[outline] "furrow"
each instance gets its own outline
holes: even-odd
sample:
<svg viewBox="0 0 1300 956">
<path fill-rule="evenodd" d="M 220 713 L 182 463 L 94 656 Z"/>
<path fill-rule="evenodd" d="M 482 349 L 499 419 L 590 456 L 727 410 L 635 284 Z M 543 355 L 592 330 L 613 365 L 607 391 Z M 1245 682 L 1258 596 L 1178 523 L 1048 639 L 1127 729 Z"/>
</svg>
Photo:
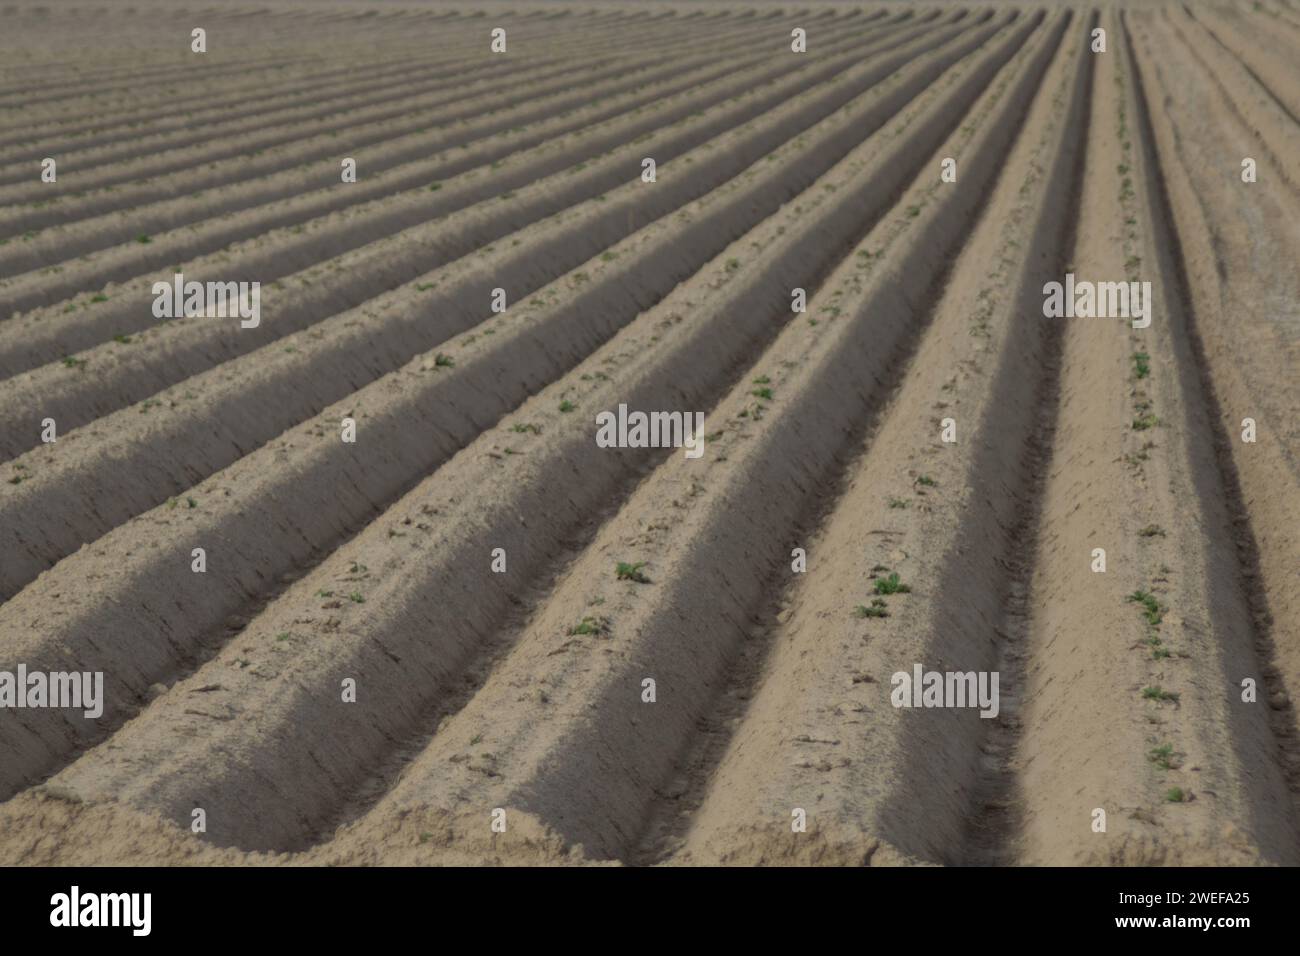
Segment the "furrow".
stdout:
<svg viewBox="0 0 1300 956">
<path fill-rule="evenodd" d="M 158 121 L 158 112 L 184 113 L 189 125 L 205 121 L 208 115 L 234 118 L 262 111 L 265 103 L 314 90 L 329 94 L 332 88 L 355 89 L 340 82 L 349 77 L 355 80 L 355 65 L 320 70 L 319 62 L 307 57 L 298 62 L 308 69 L 297 74 L 285 74 L 285 70 L 300 64 L 284 64 L 282 57 L 276 57 L 266 64 L 291 84 L 268 93 L 265 78 L 247 82 L 248 73 L 257 71 L 259 64 L 255 61 L 249 62 L 248 69 L 235 73 L 237 84 L 214 90 L 210 75 L 194 82 L 202 84 L 202 91 L 189 96 L 173 87 L 154 97 L 133 92 L 127 99 L 128 111 L 118 113 L 98 102 L 86 112 L 47 124 L 55 128 L 47 130 L 33 123 L 17 124 L 9 128 L 22 133 L 22 139 L 11 141 L 14 146 L 34 136 L 58 135 L 61 128 L 74 125 L 83 127 L 84 133 L 107 131 L 113 127 L 101 125 L 92 129 L 84 129 L 94 123 L 119 125 Z M 400 49 L 385 47 L 383 63 L 385 68 L 372 76 L 415 74 L 427 70 L 432 51 L 425 45 Z M 439 61 L 463 68 L 483 63 L 481 53 L 466 48 L 457 56 L 443 56 Z M 75 84 L 68 92 L 94 84 L 90 79 Z M 248 111 L 242 115 L 234 106 L 244 107 Z M 186 67 L 181 72 L 193 74 L 192 68 Z"/>
<path fill-rule="evenodd" d="M 576 373 L 569 377 L 576 387 L 613 389 L 608 381 L 624 377 L 622 373 L 614 374 L 625 365 L 627 377 L 635 375 L 645 380 L 639 387 L 665 394 L 676 394 L 682 389 L 698 391 L 716 386 L 714 379 L 717 364 L 734 364 L 736 358 L 726 359 L 729 349 L 753 349 L 755 336 L 762 337 L 764 328 L 770 328 L 787 307 L 787 284 L 797 278 L 797 270 L 817 269 L 816 261 L 808 262 L 808 250 L 835 245 L 844 241 L 844 230 L 852 230 L 859 205 L 845 205 L 830 219 L 835 228 L 828 234 L 824 223 L 818 222 L 813 213 L 820 207 L 824 209 L 837 198 L 831 190 L 817 189 L 804 201 L 783 207 L 782 219 L 763 228 L 761 234 L 737 246 L 752 250 L 752 242 L 762 246 L 773 244 L 767 255 L 773 269 L 756 268 L 744 270 L 746 275 L 762 277 L 745 282 L 743 277 L 733 280 L 730 276 L 738 271 L 732 264 L 733 255 L 727 250 L 714 261 L 707 274 L 689 284 L 636 322 L 629 334 L 616 339 L 584 364 L 592 373 Z M 497 460 L 516 460 L 526 465 L 535 459 L 541 467 L 566 473 L 571 466 L 564 460 L 576 444 L 584 449 L 589 440 L 589 432 L 563 411 L 556 412 L 554 401 L 547 403 L 550 410 L 541 414 L 549 424 L 540 427 L 544 434 L 550 434 L 553 427 L 569 433 L 558 451 L 552 448 L 553 440 L 533 443 L 524 455 L 514 456 L 496 453 L 497 457 L 485 456 L 483 445 L 489 449 L 500 442 L 496 435 L 485 436 L 454 461 L 465 463 L 460 467 L 470 469 L 467 487 L 475 487 L 485 481 L 497 483 L 511 479 L 496 464 Z M 846 164 L 847 168 L 834 174 L 836 179 L 846 179 L 868 164 L 875 168 L 872 178 L 864 182 L 852 182 L 853 190 L 847 198 L 858 204 L 870 202 L 871 196 L 889 192 L 890 177 L 897 177 L 896 163 L 874 158 L 877 150 L 863 146 L 858 149 Z M 961 114 L 962 97 L 955 92 L 946 96 L 940 108 L 932 103 L 921 112 L 912 114 L 912 123 L 896 125 L 900 132 L 906 129 L 910 137 L 934 137 L 936 128 L 953 124 Z M 394 408 L 386 426 L 374 421 L 370 427 L 385 429 L 391 437 L 378 439 L 395 455 L 410 454 L 411 443 L 407 439 L 411 411 L 399 412 Z M 673 236 L 673 243 L 662 243 L 666 253 L 684 246 L 697 247 L 718 234 L 717 222 L 697 220 L 693 215 L 688 221 L 684 236 Z M 472 374 L 473 350 L 467 357 L 460 349 L 460 345 L 494 349 L 496 354 L 506 347 L 487 346 L 487 337 L 477 333 L 449 344 L 449 355 L 455 356 L 455 366 L 451 376 Z M 535 348 L 546 342 L 547 350 L 560 348 L 564 339 L 556 337 L 559 329 L 545 327 L 534 328 L 541 321 L 525 312 L 519 319 L 511 319 L 524 328 L 532 329 L 525 338 L 525 343 Z M 757 196 L 772 196 L 771 184 L 764 170 L 765 165 L 754 171 L 753 180 L 729 200 L 729 204 L 741 209 L 752 205 Z M 861 137 L 866 131 L 879 125 L 880 119 L 869 123 L 870 115 L 856 112 L 837 119 L 836 125 L 844 137 Z M 701 295 L 712 302 L 703 319 L 687 323 L 680 320 L 688 305 L 698 301 Z M 731 281 L 742 282 L 737 303 L 719 302 L 712 294 L 712 287 L 724 287 Z M 594 308 L 592 303 L 580 300 L 569 307 L 567 322 L 572 323 L 577 316 L 605 314 L 606 308 Z M 1000 43 L 995 56 L 1004 61 L 1023 37 L 1022 29 L 1014 36 Z M 426 408 L 466 407 L 469 403 L 431 397 L 420 400 Z M 362 488 L 374 482 L 375 477 L 366 477 L 376 470 L 369 467 L 343 486 Z M 714 327 L 723 322 L 737 330 L 748 328 L 747 332 L 723 338 L 713 333 Z M 249 523 L 249 530 L 244 535 L 265 535 L 266 519 L 259 517 Z M 165 572 L 175 583 L 189 590 L 196 586 L 188 571 L 177 580 L 170 570 Z M 500 513 L 501 519 L 513 524 L 517 519 L 516 506 L 507 504 Z M 331 438 L 326 439 L 333 455 L 349 457 L 351 452 Z M 785 150 L 788 156 L 801 159 L 800 169 L 806 168 L 807 148 Z M 520 565 L 536 564 L 536 557 L 530 561 L 526 548 L 521 548 L 514 559 Z M 632 251 L 616 247 L 613 262 L 631 261 Z M 391 537 L 383 533 L 366 532 L 365 542 L 375 540 L 391 544 Z M 624 470 L 633 464 L 632 460 L 616 461 L 619 456 L 611 456 L 608 464 Z M 266 475 L 267 469 L 250 462 L 235 466 L 236 471 L 248 463 L 249 472 Z M 19 605 L 33 599 L 33 589 L 28 589 L 9 606 Z M 305 515 L 319 514 L 321 509 L 304 500 L 301 505 Z M 782 239 L 790 225 L 797 222 L 806 223 L 795 235 Z M 286 485 L 286 492 L 291 499 L 296 494 L 288 488 L 300 489 L 295 493 L 300 496 L 303 483 L 298 481 Z M 494 365 L 483 371 L 492 376 L 487 381 L 503 381 L 499 371 Z M 322 488 L 328 495 L 336 496 L 338 487 L 331 478 Z M 529 348 L 513 361 L 517 367 L 527 367 Z M 447 480 L 457 484 L 456 478 L 446 479 L 441 472 L 434 479 L 434 486 L 440 489 Z M 221 487 L 226 488 L 233 472 L 229 470 L 213 480 L 221 482 Z M 580 349 L 567 359 L 557 353 L 555 360 L 570 364 L 581 355 Z M 689 376 L 683 377 L 681 362 L 687 356 L 698 356 L 687 361 Z M 544 493 L 544 488 L 528 483 L 527 494 Z M 989 69 L 983 61 L 979 69 L 971 68 L 977 78 Z M 373 448 L 366 452 L 366 462 L 373 462 L 378 451 Z M 427 524 L 429 528 L 416 528 L 416 531 L 428 531 L 435 524 L 416 519 L 414 525 Z M 139 578 L 143 585 L 150 578 L 158 580 L 157 571 Z M 221 537 L 230 541 L 239 537 L 230 532 L 222 532 Z M 389 586 L 400 584 L 410 576 L 402 576 L 402 580 L 388 579 Z M 525 409 L 522 413 L 531 424 L 536 416 Z M 479 525 L 480 515 L 470 517 L 472 529 Z M 473 387 L 484 392 L 489 391 L 490 387 L 486 382 Z M 779 197 L 766 211 L 775 212 L 779 205 Z M 76 644 L 90 652 L 87 641 L 77 640 Z M 142 651 L 137 630 L 133 646 Z M 319 423 L 312 423 L 303 430 L 319 430 Z M 200 593 L 211 590 L 211 581 L 206 581 Z M 703 362 L 697 357 L 702 354 L 710 355 L 711 361 Z M 265 565 L 254 564 L 246 574 L 250 574 Z M 369 547 L 359 539 L 351 547 Z M 963 84 L 976 81 L 963 74 Z M 49 585 L 49 575 L 41 579 L 41 585 Z M 232 502 L 229 507 L 233 510 L 244 506 Z M 47 732 L 40 735 L 48 742 L 52 735 Z M 332 567 L 324 573 L 335 574 L 338 568 Z M 17 768 L 19 760 L 5 762 Z M 426 356 L 424 364 L 436 369 Z M 602 267 L 595 262 L 590 265 L 593 270 Z M 525 431 L 520 441 L 525 441 L 529 433 Z M 615 270 L 619 267 L 606 264 L 606 268 Z M 221 508 L 221 497 L 217 495 L 216 501 Z M 809 240 L 815 237 L 821 239 L 820 243 Z M 530 459 L 527 454 L 535 454 L 538 458 Z M 13 749 L 21 751 L 22 747 L 15 744 Z M 645 261 L 644 253 L 636 261 Z M 232 489 L 232 493 L 242 497 L 241 493 Z M 326 443 L 316 440 L 315 444 L 321 446 Z M 501 334 L 509 334 L 509 329 L 503 329 Z M 569 385 L 559 390 L 567 393 Z M 392 387 L 379 382 L 386 390 Z M 496 595 L 491 595 L 493 602 L 499 599 Z M 599 489 L 594 489 L 592 494 L 599 494 Z M 506 317 L 493 321 L 498 324 Z M 147 675 L 141 675 L 140 680 L 147 679 Z M 68 560 L 75 562 L 79 556 Z"/>
<path fill-rule="evenodd" d="M 1187 16 L 1198 24 L 1221 48 L 1238 62 L 1245 71 L 1288 117 L 1293 124 L 1300 124 L 1300 93 L 1295 82 L 1295 65 L 1293 56 L 1281 60 L 1270 48 L 1272 45 L 1265 34 L 1247 38 L 1231 23 L 1215 13 L 1211 7 L 1195 13 L 1184 4 L 1183 9 Z"/>
<path fill-rule="evenodd" d="M 670 791 L 674 766 L 696 731 L 777 568 L 789 566 L 792 532 L 809 497 L 825 484 L 844 448 L 860 435 L 883 391 L 905 371 L 909 342 L 942 282 L 947 254 L 959 244 L 1039 81 L 1043 61 L 1036 55 L 1015 69 L 1017 83 L 999 85 L 985 95 L 985 124 L 964 127 L 935 155 L 962 154 L 966 190 L 940 190 L 935 173 L 925 172 L 851 260 L 840 267 L 814 299 L 815 327 L 799 320 L 749 370 L 772 394 L 745 380 L 712 412 L 706 430 L 718 429 L 702 463 L 671 455 L 638 489 L 560 580 L 479 691 L 448 720 L 373 811 L 340 832 L 324 858 L 353 862 L 367 858 L 366 836 L 386 832 L 390 850 L 406 861 L 464 854 L 489 859 L 625 859 L 634 850 L 655 793 Z M 504 837 L 477 825 L 494 806 L 506 810 Z M 615 581 L 617 562 L 639 565 L 649 582 Z M 405 836 L 429 832 L 431 847 L 421 850 Z M 646 702 L 647 679 L 654 680 L 655 701 Z M 575 627 L 583 620 L 595 622 L 594 634 Z"/>
<path fill-rule="evenodd" d="M 1292 171 L 1288 157 L 1300 153 L 1300 130 L 1273 98 L 1261 89 L 1241 62 L 1210 41 L 1199 23 L 1183 18 L 1183 26 L 1166 16 L 1164 25 L 1193 56 L 1191 77 L 1204 77 L 1213 84 L 1222 108 L 1236 120 L 1232 140 L 1243 145 L 1258 141 L 1270 171 L 1282 177 L 1292 190 L 1278 196 L 1279 201 L 1295 200 L 1298 177 Z M 1244 157 L 1237 157 L 1238 170 Z"/>
<path fill-rule="evenodd" d="M 622 77 L 587 91 L 595 105 L 578 108 L 502 136 L 467 144 L 451 155 L 444 151 L 376 173 L 364 155 L 357 160 L 365 170 L 359 181 L 341 190 L 337 181 L 323 189 L 305 190 L 301 169 L 238 189 L 223 187 L 213 196 L 202 195 L 153 205 L 124 216 L 119 212 L 51 229 L 0 251 L 0 263 L 18 272 L 80 257 L 71 270 L 15 278 L 0 301 L 0 311 L 10 311 L 113 281 L 135 277 L 141 268 L 179 261 L 276 228 L 303 223 L 328 211 L 352 207 L 417 186 L 422 188 L 475 166 L 496 162 L 538 145 L 553 145 L 559 136 L 622 116 L 632 123 L 586 130 L 579 156 L 592 155 L 638 136 L 652 128 L 663 107 L 682 104 L 667 116 L 678 119 L 688 97 L 665 101 L 687 91 L 697 92 L 699 109 L 748 89 L 744 84 L 772 76 L 771 66 L 755 56 L 746 72 L 744 59 L 719 68 L 715 51 L 710 55 L 650 73 L 630 91 Z M 375 236 L 356 210 L 342 229 L 312 237 L 322 256 L 342 252 Z M 276 255 L 271 262 L 254 267 L 264 282 L 285 275 L 295 257 Z M 425 204 L 406 199 L 399 222 L 419 222 Z M 513 178 L 493 177 L 499 193 L 527 181 L 516 170 Z M 87 255 L 117 241 L 127 245 L 100 255 Z M 211 221 L 169 233 L 202 217 Z M 152 237 L 149 246 L 133 241 L 140 234 Z M 232 214 L 255 205 L 259 208 L 240 217 Z M 545 170 L 554 171 L 556 159 Z"/>
<path fill-rule="evenodd" d="M 997 184 L 973 186 L 968 166 L 947 190 L 992 192 L 909 364 L 858 461 L 850 465 L 816 536 L 791 536 L 785 545 L 806 548 L 808 572 L 793 576 L 779 603 L 740 625 L 756 642 L 737 681 L 720 683 L 707 738 L 681 757 L 676 779 L 666 779 L 639 844 L 644 858 L 679 862 L 871 864 L 956 861 L 962 852 L 980 784 L 980 755 L 990 724 L 973 709 L 907 711 L 891 706 L 892 674 L 926 670 L 988 671 L 994 666 L 1010 583 L 1006 569 L 1023 520 L 1028 437 L 1039 423 L 1038 398 L 1051 382 L 1051 336 L 1038 320 L 1041 280 L 1060 262 L 1064 215 L 1075 201 L 1071 181 L 1086 123 L 1089 21 L 1072 17 L 1035 53 L 1035 64 L 1021 75 L 1001 136 L 1012 140 L 981 175 Z"/>
<path fill-rule="evenodd" d="M 206 146 L 214 142 L 235 142 L 247 147 L 240 152 L 255 152 L 292 140 L 318 134 L 318 129 L 337 133 L 341 117 L 350 124 L 353 116 L 365 116 L 368 123 L 427 107 L 420 100 L 426 94 L 443 94 L 429 106 L 443 106 L 449 79 L 459 80 L 456 99 L 480 95 L 474 86 L 480 75 L 494 84 L 481 92 L 490 94 L 498 88 L 510 89 L 519 82 L 517 69 L 512 70 L 509 63 L 484 51 L 475 65 L 453 64 L 426 71 L 421 75 L 394 80 L 376 89 L 346 90 L 323 105 L 319 95 L 307 107 L 276 107 L 247 116 L 208 124 L 200 133 L 185 131 L 135 136 L 128 145 L 69 149 L 59 153 L 53 144 L 41 144 L 27 155 L 6 160 L 15 172 L 0 176 L 0 185 L 23 182 L 34 177 L 19 170 L 20 163 L 33 165 L 43 156 L 61 155 L 63 171 L 74 186 L 95 179 L 90 175 L 96 170 L 137 159 Z M 595 52 L 606 55 L 620 45 L 583 36 L 570 47 L 551 51 L 540 67 L 578 64 Z M 673 45 L 675 54 L 684 38 L 673 35 L 653 38 L 657 44 Z M 199 156 L 193 164 L 224 158 L 226 152 L 215 156 Z M 138 174 L 146 176 L 158 174 L 146 166 Z M 637 54 L 644 43 L 638 41 L 630 52 Z M 514 81 L 501 86 L 502 76 Z M 635 64 L 627 64 L 629 71 L 635 70 Z M 268 129 L 276 132 L 262 135 Z"/>
<path fill-rule="evenodd" d="M 1300 793 L 1300 750 L 1293 700 L 1300 687 L 1300 651 L 1294 637 L 1300 627 L 1300 538 L 1285 513 L 1300 491 L 1294 412 L 1299 404 L 1294 390 L 1264 386 L 1262 376 L 1272 373 L 1285 380 L 1300 353 L 1300 317 L 1286 287 L 1296 279 L 1276 253 L 1279 246 L 1293 254 L 1300 242 L 1294 219 L 1277 215 L 1276 202 L 1288 194 L 1281 184 L 1240 182 L 1228 189 L 1206 181 L 1202 165 L 1208 157 L 1228 162 L 1224 136 L 1214 130 L 1185 130 L 1150 107 L 1159 90 L 1172 94 L 1168 79 L 1151 66 L 1148 38 L 1138 31 L 1145 55 L 1140 61 L 1133 46 L 1126 62 L 1134 78 L 1152 232 L 1146 252 L 1159 264 L 1161 283 L 1169 303 L 1171 348 L 1177 357 L 1178 385 L 1195 409 L 1184 425 L 1200 508 L 1205 565 L 1215 614 L 1216 662 L 1223 675 L 1222 707 L 1233 720 L 1236 758 L 1265 763 L 1265 769 L 1249 768 L 1258 789 L 1281 775 L 1289 793 L 1277 794 L 1247 822 L 1254 828 L 1280 830 L 1266 856 L 1288 862 L 1296 858 L 1297 797 Z M 1205 220 L 1226 207 L 1271 233 L 1266 267 L 1254 264 L 1256 238 L 1232 229 L 1212 245 Z M 1246 418 L 1270 422 L 1256 441 L 1244 442 Z M 1237 278 L 1244 262 L 1252 262 L 1254 282 Z M 1250 702 L 1242 690 L 1247 679 L 1259 689 Z"/>
<path fill-rule="evenodd" d="M 74 214 L 53 203 L 40 207 L 48 223 L 62 208 L 64 216 L 83 214 L 86 209 L 103 210 L 225 184 L 284 169 L 294 165 L 335 159 L 340 151 L 339 135 L 347 131 L 349 152 L 443 124 L 490 116 L 504 129 L 512 124 L 500 119 L 504 107 L 520 108 L 520 93 L 524 91 L 531 100 L 570 92 L 575 105 L 583 101 L 579 95 L 583 85 L 627 72 L 615 58 L 601 59 L 596 66 L 561 62 L 523 78 L 515 74 L 502 84 L 495 80 L 480 81 L 494 86 L 489 95 L 469 106 L 461 93 L 448 93 L 444 82 L 435 85 L 433 91 L 396 104 L 391 100 L 358 123 L 339 117 L 303 124 L 307 129 L 290 128 L 232 143 L 228 140 L 213 148 L 199 146 L 162 156 L 145 157 L 84 172 L 60 168 L 63 185 L 74 184 L 97 195 L 76 200 Z M 49 185 L 24 172 L 24 182 L 0 185 L 0 203 L 11 204 L 47 200 Z"/>
<path fill-rule="evenodd" d="M 338 145 L 333 137 L 318 138 L 317 146 L 300 147 L 297 152 L 276 153 L 276 161 L 218 165 L 200 173 L 180 173 L 123 187 L 95 190 L 70 206 L 55 199 L 36 209 L 25 207 L 5 219 L 7 229 L 36 228 L 122 209 L 129 206 L 171 199 L 205 189 L 260 180 L 276 176 L 280 196 L 303 191 L 301 171 L 286 174 L 286 170 L 320 155 L 323 148 L 331 162 L 322 166 L 320 186 L 337 185 Z M 588 104 L 583 94 L 574 90 L 574 83 L 557 82 L 546 88 L 529 90 L 535 101 L 502 100 L 503 109 L 460 110 L 460 120 L 443 131 L 428 117 L 404 121 L 392 121 L 363 128 L 349 127 L 349 152 L 371 149 L 366 170 L 371 173 L 426 156 L 431 152 L 511 130 L 524 124 Z M 613 69 L 588 77 L 590 84 L 612 78 L 628 89 L 635 87 L 638 77 L 628 78 L 626 70 Z M 382 144 L 382 151 L 373 151 Z"/>
<path fill-rule="evenodd" d="M 634 229 L 634 222 L 653 220 L 731 176 L 871 88 L 902 64 L 936 46 L 922 68 L 934 72 L 978 42 L 987 30 L 951 28 L 917 40 L 870 62 L 839 72 L 796 109 L 786 101 L 790 90 L 808 89 L 810 78 L 798 76 L 708 111 L 656 139 L 654 150 L 662 165 L 692 166 L 690 173 L 665 176 L 649 190 L 636 178 L 644 148 L 635 144 L 621 148 L 588 169 L 543 179 L 515 193 L 510 203 L 478 204 L 433 223 L 412 228 L 271 285 L 259 327 L 243 329 L 195 318 L 176 319 L 140 335 L 129 349 L 110 343 L 84 353 L 81 366 L 50 365 L 12 378 L 27 400 L 0 407 L 1 437 L 15 450 L 36 444 L 30 426 L 50 416 L 69 429 L 321 320 L 332 313 L 335 326 L 399 307 L 387 322 L 414 321 L 428 315 L 399 288 L 369 303 L 362 315 L 338 315 L 338 306 L 357 304 L 405 282 L 416 280 L 438 261 L 449 262 L 550 214 L 602 224 L 575 235 L 576 221 L 552 232 L 550 245 L 569 266 L 560 266 L 554 254 L 539 258 L 537 245 L 522 243 L 498 275 L 534 275 L 538 266 L 555 261 L 558 274 Z M 502 286 L 511 297 L 525 294 L 537 286 L 516 287 L 511 279 Z M 905 82 L 914 87 L 923 81 L 913 69 Z M 76 378 L 65 374 L 89 369 L 97 374 Z M 618 201 L 611 203 L 604 189 L 616 189 Z M 487 306 L 488 292 L 473 302 Z"/>
</svg>

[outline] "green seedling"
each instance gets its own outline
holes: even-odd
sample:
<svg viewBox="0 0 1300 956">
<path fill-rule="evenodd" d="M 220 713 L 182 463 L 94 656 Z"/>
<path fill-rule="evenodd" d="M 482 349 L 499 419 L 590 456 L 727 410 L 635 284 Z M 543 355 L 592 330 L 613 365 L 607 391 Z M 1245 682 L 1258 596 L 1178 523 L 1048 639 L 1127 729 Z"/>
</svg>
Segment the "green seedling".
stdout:
<svg viewBox="0 0 1300 956">
<path fill-rule="evenodd" d="M 1165 798 L 1166 802 L 1181 803 L 1186 801 L 1186 795 L 1182 789 L 1178 787 L 1173 787 L 1166 791 Z"/>
<path fill-rule="evenodd" d="M 1175 692 L 1168 692 L 1157 686 L 1148 686 L 1142 690 L 1142 698 L 1163 702 L 1167 701 L 1175 703 L 1179 701 L 1180 695 Z"/>
<path fill-rule="evenodd" d="M 883 599 L 876 598 L 872 599 L 870 607 L 862 605 L 857 605 L 854 610 L 854 615 L 859 618 L 883 618 L 889 616 L 886 603 Z"/>
<path fill-rule="evenodd" d="M 435 366 L 440 367 L 454 367 L 455 363 L 451 357 L 441 352 L 438 352 L 435 357 Z"/>
<path fill-rule="evenodd" d="M 618 562 L 616 566 L 616 576 L 618 580 L 629 580 L 641 583 L 650 583 L 650 580 L 642 573 L 641 569 L 645 566 L 646 562 L 631 563 L 623 562 Z"/>
<path fill-rule="evenodd" d="M 897 572 L 893 572 L 886 578 L 878 578 L 874 583 L 874 590 L 876 594 L 887 595 L 899 593 L 908 593 L 911 591 L 910 586 L 901 582 Z"/>
<path fill-rule="evenodd" d="M 1134 363 L 1136 378 L 1143 379 L 1150 375 L 1149 354 L 1145 352 L 1136 352 L 1132 357 Z"/>
<path fill-rule="evenodd" d="M 1148 755 L 1149 759 L 1161 769 L 1165 770 L 1176 769 L 1179 762 L 1171 744 L 1164 744 L 1151 750 Z"/>
<path fill-rule="evenodd" d="M 600 635 L 608 633 L 610 629 L 610 622 L 608 618 L 601 616 L 584 616 L 579 623 L 571 627 L 567 633 L 571 636 Z"/>
<path fill-rule="evenodd" d="M 563 413 L 571 412 L 576 409 L 577 405 L 566 399 L 561 402 L 559 406 L 559 411 Z"/>
<path fill-rule="evenodd" d="M 1154 627 L 1160 625 L 1162 618 L 1162 612 L 1156 597 L 1150 593 L 1143 590 L 1138 590 L 1126 597 L 1126 601 L 1140 604 L 1143 609 L 1144 616 L 1148 623 Z"/>
</svg>

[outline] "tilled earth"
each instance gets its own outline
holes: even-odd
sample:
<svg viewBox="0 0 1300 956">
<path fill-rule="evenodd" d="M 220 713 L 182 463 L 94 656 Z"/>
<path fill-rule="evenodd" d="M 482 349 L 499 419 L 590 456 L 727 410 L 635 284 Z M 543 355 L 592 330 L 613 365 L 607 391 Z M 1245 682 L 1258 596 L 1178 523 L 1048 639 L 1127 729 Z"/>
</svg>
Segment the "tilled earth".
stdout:
<svg viewBox="0 0 1300 956">
<path fill-rule="evenodd" d="M 0 16 L 0 672 L 103 672 L 105 709 L 0 707 L 0 864 L 60 863 L 1300 863 L 1300 743 L 1292 700 L 1300 688 L 1300 81 L 1300 2 L 774 5 L 734 3 L 169 5 L 17 1 Z M 705 412 L 704 453 L 597 445 L 596 415 L 618 408 Z M 187 279 L 261 282 L 260 324 L 215 317 L 157 318 L 152 286 Z M 1150 320 L 1044 317 L 1044 283 L 1082 280 L 1150 283 Z M 894 676 L 916 667 L 999 675 L 997 716 L 969 707 L 894 707 Z"/>
</svg>

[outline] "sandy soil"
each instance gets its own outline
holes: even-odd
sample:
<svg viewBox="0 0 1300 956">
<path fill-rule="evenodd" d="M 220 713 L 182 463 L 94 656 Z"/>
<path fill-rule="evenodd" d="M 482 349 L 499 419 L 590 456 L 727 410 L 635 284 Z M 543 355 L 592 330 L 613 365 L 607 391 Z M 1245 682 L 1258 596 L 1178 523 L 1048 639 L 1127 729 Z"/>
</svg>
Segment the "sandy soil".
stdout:
<svg viewBox="0 0 1300 956">
<path fill-rule="evenodd" d="M 18 0 L 0 42 L 0 671 L 103 673 L 103 709 L 0 706 L 0 864 L 337 865 L 1292 865 L 1300 863 L 1300 746 L 1292 700 L 1300 687 L 1300 177 L 1296 173 L 1300 7 L 1289 0 L 1074 4 L 485 3 L 300 4 L 186 10 Z M 152 285 L 179 270 L 188 278 L 261 281 L 262 320 L 154 317 Z M 597 414 L 618 408 L 703 414 L 702 451 L 597 444 Z M 1150 319 L 1045 316 L 1044 283 L 1078 280 L 1150 283 Z M 915 668 L 998 677 L 996 716 L 970 706 L 900 707 L 894 685 Z M 201 24 L 210 50 L 191 54 L 189 30 Z M 508 30 L 506 54 L 488 49 L 494 25 Z M 357 158 L 357 182 L 340 182 L 341 158 Z M 793 28 L 807 29 L 808 53 L 790 51 Z"/>
</svg>

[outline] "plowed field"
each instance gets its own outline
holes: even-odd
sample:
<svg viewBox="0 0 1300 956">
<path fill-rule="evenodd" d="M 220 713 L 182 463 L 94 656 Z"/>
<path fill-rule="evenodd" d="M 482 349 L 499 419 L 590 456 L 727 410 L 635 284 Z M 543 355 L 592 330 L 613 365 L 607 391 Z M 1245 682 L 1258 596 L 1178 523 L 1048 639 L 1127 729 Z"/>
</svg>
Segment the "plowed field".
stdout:
<svg viewBox="0 0 1300 956">
<path fill-rule="evenodd" d="M 734 3 L 168 5 L 15 1 L 0 18 L 0 863 L 1300 864 L 1300 238 L 1300 2 L 775 5 Z M 260 283 L 257 319 L 158 310 L 177 273 L 187 281 Z M 702 414 L 696 446 L 599 441 L 602 417 L 619 411 Z M 55 700 L 56 674 L 102 675 L 101 713 Z M 1130 312 L 1090 315 L 1074 284 L 1108 284 Z M 1050 283 L 1065 286 L 1066 315 L 1048 309 Z"/>
</svg>

